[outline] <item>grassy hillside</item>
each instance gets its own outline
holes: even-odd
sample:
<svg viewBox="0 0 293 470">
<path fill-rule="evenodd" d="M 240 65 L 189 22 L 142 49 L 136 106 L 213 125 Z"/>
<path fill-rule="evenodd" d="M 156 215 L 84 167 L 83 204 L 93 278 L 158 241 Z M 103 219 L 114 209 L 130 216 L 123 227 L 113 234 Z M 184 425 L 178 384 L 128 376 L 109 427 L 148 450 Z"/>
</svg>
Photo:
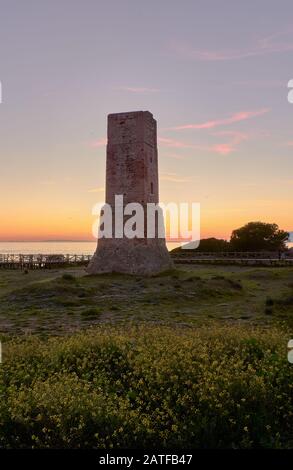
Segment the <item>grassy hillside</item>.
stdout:
<svg viewBox="0 0 293 470">
<path fill-rule="evenodd" d="M 0 332 L 5 333 L 20 334 L 24 333 L 53 334 L 61 334 L 102 322 L 141 321 L 188 324 L 201 324 L 214 319 L 223 321 L 265 324 L 281 320 L 293 325 L 293 270 L 289 268 L 256 268 L 228 266 L 183 266 L 178 269 L 160 276 L 149 278 L 115 275 L 86 276 L 82 268 L 46 271 L 31 271 L 26 275 L 18 271 L 0 271 Z"/>
<path fill-rule="evenodd" d="M 293 335 L 293 270 L 285 268 L 270 268 L 182 266 L 178 270 L 150 278 L 113 275 L 87 276 L 78 268 L 53 271 L 32 271 L 27 274 L 16 271 L 0 271 L 0 327 L 4 362 L 0 365 L 0 447 L 154 447 L 158 448 L 265 447 L 293 447 L 293 367 L 287 361 L 287 342 Z"/>
</svg>

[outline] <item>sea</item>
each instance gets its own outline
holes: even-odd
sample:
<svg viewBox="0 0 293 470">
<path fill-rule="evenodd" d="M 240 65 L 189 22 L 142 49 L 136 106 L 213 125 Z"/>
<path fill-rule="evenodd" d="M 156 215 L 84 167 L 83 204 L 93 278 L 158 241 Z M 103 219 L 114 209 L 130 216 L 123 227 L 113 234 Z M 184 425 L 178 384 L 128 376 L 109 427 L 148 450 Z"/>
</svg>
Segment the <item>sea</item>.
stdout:
<svg viewBox="0 0 293 470">
<path fill-rule="evenodd" d="M 0 242 L 0 254 L 63 254 L 90 255 L 94 253 L 96 249 L 97 243 L 96 241 L 51 241 L 29 242 Z M 170 243 L 166 243 L 169 251 L 178 246 L 178 244 Z M 288 246 L 293 248 L 293 243 L 289 243 Z"/>
<path fill-rule="evenodd" d="M 97 243 L 96 241 L 56 241 L 22 242 L 16 241 L 14 242 L 0 242 L 0 254 L 63 254 L 90 255 L 94 253 L 96 249 Z"/>
</svg>

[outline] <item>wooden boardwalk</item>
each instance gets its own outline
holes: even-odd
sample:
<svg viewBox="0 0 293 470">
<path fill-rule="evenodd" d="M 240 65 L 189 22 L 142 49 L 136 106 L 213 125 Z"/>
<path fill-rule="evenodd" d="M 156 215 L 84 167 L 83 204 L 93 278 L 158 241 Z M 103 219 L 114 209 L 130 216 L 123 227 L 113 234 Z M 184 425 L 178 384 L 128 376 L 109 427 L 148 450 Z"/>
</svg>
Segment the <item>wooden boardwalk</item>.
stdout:
<svg viewBox="0 0 293 470">
<path fill-rule="evenodd" d="M 224 265 L 229 265 L 252 266 L 276 266 L 274 267 L 293 266 L 293 258 L 284 259 L 262 258 L 227 258 L 229 257 L 221 258 L 210 258 L 198 257 L 200 258 L 185 257 L 181 258 L 177 257 L 173 260 L 175 264 L 201 264 Z"/>
<path fill-rule="evenodd" d="M 171 255 L 175 264 L 201 264 L 224 265 L 257 266 L 293 266 L 293 257 L 280 259 L 274 255 L 266 256 L 259 253 L 225 253 L 224 255 L 220 253 L 196 253 L 198 254 Z M 22 270 L 29 269 L 48 269 L 72 266 L 87 266 L 93 255 L 59 254 L 0 254 L 0 269 L 18 269 Z"/>
<path fill-rule="evenodd" d="M 87 265 L 91 259 L 92 255 L 75 255 L 69 254 L 65 255 L 61 254 L 0 254 L 0 269 L 22 269 L 20 270 L 29 269 L 47 269 L 61 267 L 72 266 Z"/>
<path fill-rule="evenodd" d="M 293 266 L 293 257 L 285 256 L 283 253 L 280 258 L 278 252 L 217 252 L 219 253 L 211 252 L 201 252 L 193 253 L 183 249 L 182 252 L 177 252 L 173 253 L 173 259 L 176 264 L 202 264 L 225 265 L 264 266 Z"/>
</svg>

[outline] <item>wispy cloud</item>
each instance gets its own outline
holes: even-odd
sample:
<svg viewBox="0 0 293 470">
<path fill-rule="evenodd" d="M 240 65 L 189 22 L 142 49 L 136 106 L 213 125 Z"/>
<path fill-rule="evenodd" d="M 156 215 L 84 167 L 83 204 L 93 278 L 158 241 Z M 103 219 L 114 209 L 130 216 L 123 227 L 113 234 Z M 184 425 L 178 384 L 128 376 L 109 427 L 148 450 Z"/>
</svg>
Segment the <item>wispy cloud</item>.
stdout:
<svg viewBox="0 0 293 470">
<path fill-rule="evenodd" d="M 191 149 L 199 151 L 209 151 L 220 154 L 226 154 L 230 153 L 236 149 L 228 144 L 203 145 L 192 144 L 177 140 L 168 138 L 164 138 L 158 137 L 158 141 L 160 145 L 168 148 L 187 149 Z"/>
<path fill-rule="evenodd" d="M 195 49 L 189 44 L 183 42 L 174 44 L 171 46 L 176 53 L 183 57 L 196 60 L 205 61 L 228 61 L 245 59 L 253 57 L 257 57 L 274 53 L 293 51 L 293 29 L 276 33 L 261 39 L 251 48 L 235 49 L 209 50 Z"/>
<path fill-rule="evenodd" d="M 175 139 L 162 137 L 158 137 L 158 143 L 161 145 L 165 147 L 174 148 L 197 148 L 198 146 L 181 141 Z"/>
<path fill-rule="evenodd" d="M 103 192 L 105 189 L 105 187 L 99 187 L 91 189 L 90 189 L 86 192 L 92 193 L 96 193 Z"/>
<path fill-rule="evenodd" d="M 223 143 L 223 142 L 211 145 L 199 145 L 168 137 L 158 136 L 158 144 L 162 147 L 173 149 L 190 149 L 202 151 L 209 151 L 223 155 L 227 155 L 236 150 L 237 145 L 243 141 L 248 139 L 248 134 L 244 134 L 243 132 L 234 131 L 230 131 L 218 131 L 211 134 L 212 136 L 223 137 L 227 137 L 228 141 Z M 231 123 L 233 118 L 233 122 L 243 119 L 248 119 L 248 117 L 259 115 L 261 111 L 256 112 L 246 112 L 238 113 L 230 118 L 224 120 L 212 121 L 216 124 L 207 128 L 213 128 L 217 126 L 219 122 Z M 91 143 L 91 147 L 94 148 L 104 147 L 107 143 L 107 138 L 102 138 Z M 183 156 L 175 153 L 170 153 L 167 157 L 178 159 L 183 159 Z M 179 129 L 191 128 L 184 126 L 179 126 L 171 129 L 181 130 Z M 199 129 L 207 127 L 199 127 Z"/>
<path fill-rule="evenodd" d="M 190 181 L 190 177 L 183 177 L 179 176 L 175 173 L 166 173 L 161 175 L 160 180 L 172 182 L 177 183 L 186 183 Z"/>
<path fill-rule="evenodd" d="M 207 129 L 211 129 L 220 126 L 227 125 L 235 123 L 259 116 L 263 115 L 269 112 L 268 108 L 258 110 L 250 111 L 241 111 L 236 113 L 229 117 L 220 119 L 213 120 L 209 120 L 201 123 L 197 123 L 187 124 L 176 126 L 166 130 L 179 130 L 194 129 L 198 130 Z"/>
<path fill-rule="evenodd" d="M 209 150 L 219 154 L 220 155 L 228 155 L 236 150 L 235 146 L 234 146 L 229 143 L 219 143 L 221 144 L 216 144 L 210 147 L 209 146 Z"/>
<path fill-rule="evenodd" d="M 233 131 L 218 131 L 213 134 L 213 135 L 217 137 L 227 137 L 228 141 L 225 143 L 219 143 L 212 146 L 212 149 L 217 153 L 221 155 L 228 155 L 233 152 L 237 150 L 238 145 L 243 141 L 247 140 L 248 138 L 248 134 L 245 134 L 241 132 Z"/>
<path fill-rule="evenodd" d="M 143 87 L 138 87 L 120 86 L 122 87 L 118 87 L 118 89 L 124 91 L 136 94 L 152 93 L 156 93 L 160 91 L 161 90 L 157 88 Z"/>
<path fill-rule="evenodd" d="M 247 139 L 248 138 L 248 134 L 246 133 L 235 131 L 225 130 L 223 131 L 217 131 L 212 134 L 215 136 L 226 137 L 230 137 L 233 141 L 235 143 L 239 143 L 242 141 Z"/>
<path fill-rule="evenodd" d="M 199 151 L 205 151 L 215 153 L 221 155 L 228 155 L 233 152 L 237 150 L 238 145 L 249 138 L 248 134 L 240 132 L 234 131 L 220 131 L 212 133 L 212 135 L 220 138 L 223 137 L 227 138 L 226 142 L 219 142 L 214 144 L 202 145 L 188 143 L 183 141 L 169 138 L 161 137 L 158 138 L 159 145 L 169 148 L 186 149 L 191 149 Z"/>
<path fill-rule="evenodd" d="M 107 145 L 107 138 L 105 137 L 102 138 L 97 140 L 90 143 L 90 145 L 92 148 L 96 148 L 103 147 Z"/>
</svg>

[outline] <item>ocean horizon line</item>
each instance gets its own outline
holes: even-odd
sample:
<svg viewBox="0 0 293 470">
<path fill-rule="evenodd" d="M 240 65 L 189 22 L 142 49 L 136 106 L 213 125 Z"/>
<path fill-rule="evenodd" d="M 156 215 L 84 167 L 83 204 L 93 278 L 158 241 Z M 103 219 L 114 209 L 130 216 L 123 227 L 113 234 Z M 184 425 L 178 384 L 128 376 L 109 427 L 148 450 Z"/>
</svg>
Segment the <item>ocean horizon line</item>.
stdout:
<svg viewBox="0 0 293 470">
<path fill-rule="evenodd" d="M 61 239 L 54 239 L 52 240 L 0 240 L 0 243 L 52 243 L 50 242 L 55 243 L 59 242 L 66 243 L 75 243 L 73 242 L 79 243 L 83 242 L 87 243 L 91 242 L 95 243 L 97 241 L 95 240 L 81 240 Z"/>
</svg>

